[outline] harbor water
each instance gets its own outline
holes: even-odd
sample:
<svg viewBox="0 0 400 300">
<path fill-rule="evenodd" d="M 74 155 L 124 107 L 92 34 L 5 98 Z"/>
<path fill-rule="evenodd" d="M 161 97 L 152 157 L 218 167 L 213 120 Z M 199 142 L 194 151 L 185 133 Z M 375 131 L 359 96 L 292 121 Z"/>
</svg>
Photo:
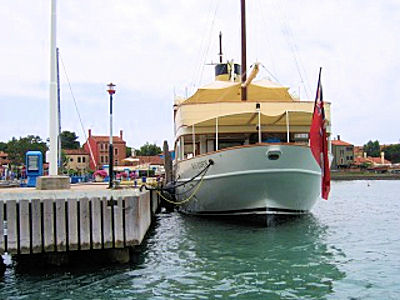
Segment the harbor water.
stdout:
<svg viewBox="0 0 400 300">
<path fill-rule="evenodd" d="M 54 270 L 34 270 L 23 272 L 14 267 L 8 267 L 0 282 L 0 298 L 22 299 L 111 299 L 115 298 L 136 299 L 400 299 L 400 181 L 332 181 L 331 198 L 327 201 L 319 200 L 311 215 L 290 220 L 267 228 L 253 225 L 236 224 L 232 222 L 190 217 L 175 213 L 160 214 L 145 243 L 138 252 L 137 260 L 129 265 L 94 267 L 85 266 Z"/>
</svg>

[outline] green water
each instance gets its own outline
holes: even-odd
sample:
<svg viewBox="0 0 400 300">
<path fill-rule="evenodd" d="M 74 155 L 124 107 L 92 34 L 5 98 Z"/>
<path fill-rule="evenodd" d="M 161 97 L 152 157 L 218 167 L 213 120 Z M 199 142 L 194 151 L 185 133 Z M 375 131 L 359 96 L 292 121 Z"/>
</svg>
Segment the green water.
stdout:
<svg viewBox="0 0 400 300">
<path fill-rule="evenodd" d="M 38 270 L 28 275 L 9 267 L 0 282 L 0 298 L 100 299 L 120 298 L 137 299 L 400 299 L 400 181 L 355 181 L 351 182 L 333 182 L 330 201 L 319 201 L 311 215 L 268 228 L 241 225 L 183 216 L 177 213 L 160 215 L 144 246 L 137 262 L 129 265 L 97 268 L 84 267 L 50 272 Z"/>
</svg>

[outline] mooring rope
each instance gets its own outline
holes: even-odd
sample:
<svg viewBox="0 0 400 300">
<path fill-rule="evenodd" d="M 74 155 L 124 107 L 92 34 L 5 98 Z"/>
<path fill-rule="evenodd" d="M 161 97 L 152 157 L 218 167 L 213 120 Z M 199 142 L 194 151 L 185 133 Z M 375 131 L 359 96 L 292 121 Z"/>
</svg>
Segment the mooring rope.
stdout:
<svg viewBox="0 0 400 300">
<path fill-rule="evenodd" d="M 183 183 L 178 184 L 174 184 L 174 185 L 166 188 L 162 187 L 149 187 L 146 185 L 142 185 L 140 188 L 141 191 L 144 187 L 147 190 L 151 190 L 156 191 L 156 192 L 161 198 L 170 203 L 176 205 L 181 205 L 185 203 L 190 201 L 196 194 L 200 188 L 204 180 L 204 178 L 210 166 L 214 164 L 214 160 L 209 160 L 209 162 L 206 167 L 197 174 L 188 180 L 183 182 Z M 186 191 L 179 194 L 185 194 L 195 187 L 196 187 L 193 191 L 191 195 L 187 198 L 183 200 L 179 201 L 174 201 L 170 199 L 169 199 L 162 194 L 163 190 L 169 193 L 173 190 L 174 190 L 178 187 L 183 186 L 193 181 L 198 177 L 200 176 L 201 175 L 199 182 L 195 185 L 191 187 Z"/>
</svg>

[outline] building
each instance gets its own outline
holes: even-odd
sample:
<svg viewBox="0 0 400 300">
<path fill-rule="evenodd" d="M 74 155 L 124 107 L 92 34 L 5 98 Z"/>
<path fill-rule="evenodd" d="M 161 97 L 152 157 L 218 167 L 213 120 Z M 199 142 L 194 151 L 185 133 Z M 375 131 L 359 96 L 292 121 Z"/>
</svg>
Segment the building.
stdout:
<svg viewBox="0 0 400 300">
<path fill-rule="evenodd" d="M 0 151 L 0 166 L 9 164 L 10 162 L 10 160 L 8 158 L 8 154 L 2 151 Z"/>
<path fill-rule="evenodd" d="M 73 170 L 77 172 L 79 174 L 84 174 L 88 172 L 89 168 L 90 156 L 88 152 L 84 149 L 69 149 L 71 150 L 66 149 L 68 150 L 63 150 L 66 156 L 66 164 L 65 168 L 68 170 Z"/>
<path fill-rule="evenodd" d="M 332 149 L 333 159 L 331 167 L 332 169 L 349 168 L 354 162 L 354 145 L 351 144 L 347 142 L 340 140 L 340 135 L 339 137 L 338 135 L 337 140 L 333 140 L 331 141 Z"/>
<path fill-rule="evenodd" d="M 88 131 L 88 138 L 83 147 L 86 152 L 90 154 L 89 165 L 90 169 L 95 170 L 100 169 L 104 165 L 109 165 L 109 136 L 94 136 L 91 132 L 91 128 Z M 114 162 L 114 166 L 123 165 L 123 161 L 126 157 L 126 143 L 123 139 L 123 132 L 124 131 L 120 130 L 120 136 L 113 136 L 113 140 L 114 156 L 113 155 Z"/>
</svg>

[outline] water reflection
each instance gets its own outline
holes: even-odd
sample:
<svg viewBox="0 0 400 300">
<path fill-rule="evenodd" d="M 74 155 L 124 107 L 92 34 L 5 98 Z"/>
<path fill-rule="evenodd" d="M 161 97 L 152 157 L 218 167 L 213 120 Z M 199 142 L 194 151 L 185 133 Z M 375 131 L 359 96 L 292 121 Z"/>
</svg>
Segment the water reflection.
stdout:
<svg viewBox="0 0 400 300">
<path fill-rule="evenodd" d="M 149 247 L 145 270 L 130 272 L 137 275 L 141 273 L 148 285 L 159 292 L 160 296 L 167 297 L 172 294 L 180 298 L 194 298 L 202 296 L 212 298 L 233 296 L 245 299 L 268 297 L 268 299 L 310 297 L 320 298 L 332 292 L 333 282 L 346 276 L 335 266 L 335 257 L 344 255 L 338 250 L 325 244 L 326 226 L 322 225 L 311 215 L 286 222 L 270 228 L 256 228 L 201 218 L 195 218 L 172 214 L 168 218 L 169 228 L 164 231 L 165 227 L 160 225 L 160 231 L 156 233 L 151 244 L 157 240 L 158 247 Z M 138 286 L 143 283 L 142 279 L 138 279 Z M 159 270 L 156 275 L 152 270 Z"/>
<path fill-rule="evenodd" d="M 333 292 L 332 283 L 345 277 L 345 273 L 339 270 L 335 263 L 336 258 L 343 255 L 341 251 L 329 246 L 326 242 L 327 228 L 311 215 L 289 221 L 270 228 L 238 225 L 233 223 L 184 216 L 177 213 L 161 215 L 153 231 L 142 248 L 137 262 L 130 265 L 95 268 L 80 268 L 61 271 L 54 273 L 21 274 L 9 268 L 0 284 L 0 292 L 2 296 L 27 296 L 35 298 L 91 298 L 95 297 L 108 298 L 157 299 L 208 299 L 233 297 L 241 299 L 276 299 L 321 298 Z"/>
</svg>

